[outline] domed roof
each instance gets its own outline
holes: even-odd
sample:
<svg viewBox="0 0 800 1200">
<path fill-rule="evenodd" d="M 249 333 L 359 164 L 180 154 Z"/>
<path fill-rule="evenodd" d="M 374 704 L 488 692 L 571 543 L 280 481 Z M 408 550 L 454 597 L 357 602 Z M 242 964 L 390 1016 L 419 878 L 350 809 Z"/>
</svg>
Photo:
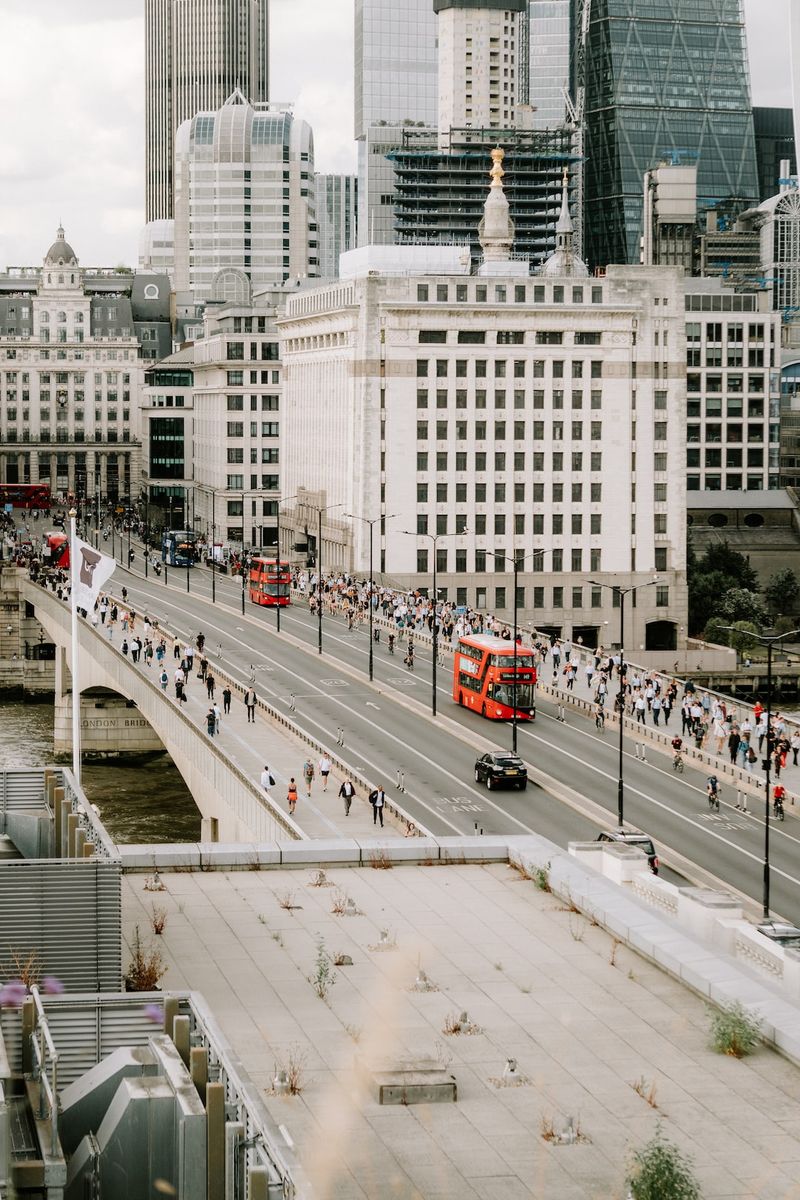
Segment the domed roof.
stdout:
<svg viewBox="0 0 800 1200">
<path fill-rule="evenodd" d="M 45 263 L 50 263 L 54 265 L 77 265 L 77 258 L 73 249 L 65 240 L 65 233 L 63 227 L 60 225 L 57 231 L 57 236 L 56 240 L 49 249 L 45 258 Z"/>
</svg>

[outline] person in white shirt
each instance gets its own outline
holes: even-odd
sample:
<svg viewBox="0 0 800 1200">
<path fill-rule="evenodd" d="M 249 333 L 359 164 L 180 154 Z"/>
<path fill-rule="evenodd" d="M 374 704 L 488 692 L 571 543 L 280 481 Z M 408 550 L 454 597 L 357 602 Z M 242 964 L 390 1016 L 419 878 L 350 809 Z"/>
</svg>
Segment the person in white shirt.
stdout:
<svg viewBox="0 0 800 1200">
<path fill-rule="evenodd" d="M 323 784 L 323 791 L 327 791 L 328 778 L 333 764 L 327 754 L 324 751 L 318 765 Z"/>
<path fill-rule="evenodd" d="M 261 774 L 260 781 L 263 788 L 267 795 L 271 795 L 271 789 L 275 784 L 275 779 L 268 766 L 266 764 Z"/>
</svg>

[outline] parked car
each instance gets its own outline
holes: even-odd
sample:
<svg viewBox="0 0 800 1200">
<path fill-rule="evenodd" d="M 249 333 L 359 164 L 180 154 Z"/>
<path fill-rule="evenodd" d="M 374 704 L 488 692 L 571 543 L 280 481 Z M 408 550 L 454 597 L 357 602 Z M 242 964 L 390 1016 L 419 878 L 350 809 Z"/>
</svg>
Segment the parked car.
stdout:
<svg viewBox="0 0 800 1200">
<path fill-rule="evenodd" d="M 615 842 L 636 847 L 643 850 L 647 854 L 649 867 L 653 874 L 658 874 L 659 868 L 659 862 L 652 839 L 647 835 L 622 829 L 605 831 L 598 835 L 596 840 L 600 842 Z"/>
<path fill-rule="evenodd" d="M 504 785 L 514 786 L 521 790 L 525 789 L 527 785 L 527 768 L 519 756 L 509 752 L 488 752 L 477 759 L 475 765 L 475 782 L 485 782 L 489 790 Z"/>
</svg>

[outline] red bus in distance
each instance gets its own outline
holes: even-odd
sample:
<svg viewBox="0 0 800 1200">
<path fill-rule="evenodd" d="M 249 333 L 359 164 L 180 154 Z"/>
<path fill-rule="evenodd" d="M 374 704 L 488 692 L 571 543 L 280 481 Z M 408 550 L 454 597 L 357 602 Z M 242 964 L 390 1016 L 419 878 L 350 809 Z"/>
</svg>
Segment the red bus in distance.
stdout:
<svg viewBox="0 0 800 1200">
<path fill-rule="evenodd" d="M 259 605 L 273 607 L 277 606 L 284 607 L 290 605 L 291 570 L 288 562 L 259 558 L 251 560 L 249 575 L 249 594 L 252 602 Z"/>
<path fill-rule="evenodd" d="M 45 566 L 67 570 L 70 566 L 69 537 L 63 531 L 55 531 L 44 532 L 43 559 Z"/>
<path fill-rule="evenodd" d="M 52 504 L 52 499 L 49 487 L 44 484 L 0 484 L 0 506 L 10 505 L 14 508 L 29 510 L 38 509 L 44 512 L 49 512 Z"/>
<path fill-rule="evenodd" d="M 453 677 L 453 698 L 459 705 L 470 709 L 489 719 L 510 720 L 516 707 L 517 720 L 534 719 L 537 675 L 533 650 L 517 646 L 515 667 L 515 649 L 512 641 L 488 634 L 476 634 L 463 637 L 459 640 L 454 658 Z"/>
</svg>

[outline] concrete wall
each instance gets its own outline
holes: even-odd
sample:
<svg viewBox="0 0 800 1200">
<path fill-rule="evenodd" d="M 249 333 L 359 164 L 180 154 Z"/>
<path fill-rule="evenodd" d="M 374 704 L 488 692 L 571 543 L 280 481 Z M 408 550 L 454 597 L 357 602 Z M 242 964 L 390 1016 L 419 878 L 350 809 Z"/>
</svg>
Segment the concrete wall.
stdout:
<svg viewBox="0 0 800 1200">
<path fill-rule="evenodd" d="M 92 757 L 113 757 L 163 752 L 164 745 L 147 720 L 122 697 L 105 694 L 101 696 L 88 695 L 84 692 L 81 696 L 81 742 L 83 754 Z M 71 693 L 62 692 L 55 697 L 54 752 L 56 759 L 71 756 L 71 730 L 72 710 Z M 58 656 L 63 656 L 65 651 L 59 647 Z"/>
</svg>

